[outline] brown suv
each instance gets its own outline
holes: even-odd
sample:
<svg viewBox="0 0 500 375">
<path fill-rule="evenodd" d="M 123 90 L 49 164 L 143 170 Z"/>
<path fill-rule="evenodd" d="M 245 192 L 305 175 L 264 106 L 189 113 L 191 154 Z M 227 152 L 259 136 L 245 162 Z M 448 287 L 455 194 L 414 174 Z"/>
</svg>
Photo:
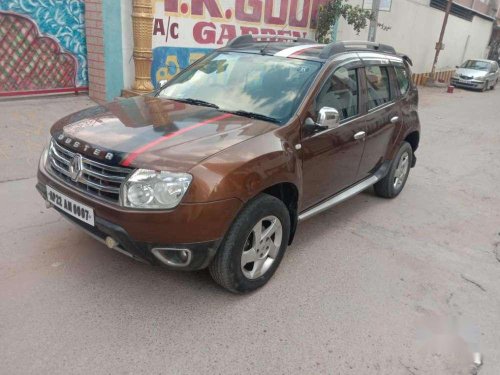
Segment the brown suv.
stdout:
<svg viewBox="0 0 500 375">
<path fill-rule="evenodd" d="M 264 285 L 273 275 L 294 235 L 298 223 L 373 185 L 378 196 L 393 198 L 403 190 L 419 142 L 418 93 L 410 79 L 409 58 L 395 53 L 393 48 L 382 44 L 345 42 L 322 45 L 309 40 L 286 38 L 273 42 L 260 35 L 235 38 L 227 46 L 208 55 L 181 72 L 153 94 L 119 101 L 81 111 L 59 120 L 51 129 L 51 141 L 40 160 L 37 189 L 52 207 L 110 247 L 139 260 L 161 264 L 174 269 L 194 270 L 208 267 L 216 282 L 234 292 L 247 292 Z"/>
</svg>

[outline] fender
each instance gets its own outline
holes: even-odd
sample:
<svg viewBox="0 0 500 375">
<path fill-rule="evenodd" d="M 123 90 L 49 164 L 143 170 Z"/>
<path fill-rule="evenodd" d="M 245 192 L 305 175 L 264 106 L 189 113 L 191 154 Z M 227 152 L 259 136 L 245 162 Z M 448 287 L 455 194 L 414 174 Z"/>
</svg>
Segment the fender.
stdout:
<svg viewBox="0 0 500 375">
<path fill-rule="evenodd" d="M 261 135 L 240 143 L 222 151 L 204 160 L 190 170 L 194 179 L 183 201 L 187 203 L 202 202 L 209 202 L 232 198 L 236 198 L 242 201 L 246 202 L 267 188 L 285 182 L 294 184 L 297 188 L 300 198 L 302 186 L 301 179 L 302 173 L 300 159 L 293 145 L 298 142 L 298 121 L 291 124 L 277 129 L 269 133 Z"/>
</svg>

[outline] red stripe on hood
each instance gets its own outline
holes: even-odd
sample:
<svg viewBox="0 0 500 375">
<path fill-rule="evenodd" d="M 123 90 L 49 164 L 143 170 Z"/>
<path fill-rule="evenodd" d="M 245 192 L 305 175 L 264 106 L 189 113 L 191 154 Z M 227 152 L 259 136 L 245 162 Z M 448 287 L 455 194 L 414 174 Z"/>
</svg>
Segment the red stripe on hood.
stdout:
<svg viewBox="0 0 500 375">
<path fill-rule="evenodd" d="M 164 141 L 172 138 L 194 129 L 214 122 L 220 120 L 233 116 L 232 114 L 224 114 L 206 120 L 187 127 L 174 132 L 163 136 L 140 147 L 129 153 L 127 157 L 120 163 L 126 167 L 130 166 L 133 161 L 141 154 L 155 146 L 160 143 Z"/>
</svg>

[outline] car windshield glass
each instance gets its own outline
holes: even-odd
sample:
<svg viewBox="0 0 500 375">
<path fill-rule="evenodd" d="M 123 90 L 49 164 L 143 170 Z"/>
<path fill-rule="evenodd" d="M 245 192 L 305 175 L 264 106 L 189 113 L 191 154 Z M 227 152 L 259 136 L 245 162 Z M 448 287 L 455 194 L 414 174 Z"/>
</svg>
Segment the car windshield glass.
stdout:
<svg viewBox="0 0 500 375">
<path fill-rule="evenodd" d="M 490 65 L 488 62 L 475 60 L 468 60 L 460 67 L 464 68 L 478 70 L 487 71 L 490 69 Z"/>
<path fill-rule="evenodd" d="M 283 124 L 289 120 L 292 116 L 322 64 L 319 62 L 271 56 L 232 52 L 225 52 L 213 54 L 174 77 L 157 96 L 189 102 L 195 104 L 217 107 L 222 111 L 237 112 L 241 115 L 272 121 Z"/>
</svg>

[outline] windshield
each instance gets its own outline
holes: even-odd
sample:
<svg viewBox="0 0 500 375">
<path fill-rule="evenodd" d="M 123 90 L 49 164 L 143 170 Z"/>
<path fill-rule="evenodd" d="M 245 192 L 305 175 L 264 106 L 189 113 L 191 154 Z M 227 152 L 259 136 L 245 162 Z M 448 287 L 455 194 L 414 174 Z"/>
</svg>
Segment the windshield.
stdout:
<svg viewBox="0 0 500 375">
<path fill-rule="evenodd" d="M 489 62 L 474 60 L 468 60 L 460 67 L 465 68 L 477 70 L 488 71 L 490 67 L 490 66 Z"/>
<path fill-rule="evenodd" d="M 321 67 L 321 63 L 310 61 L 271 56 L 232 52 L 214 53 L 193 66 L 185 70 L 175 77 L 168 84 L 157 96 L 171 99 L 188 101 L 194 104 L 218 107 L 221 111 L 234 112 L 245 111 L 240 115 L 260 115 L 265 119 L 279 123 L 285 123 L 291 118 L 316 74 Z"/>
</svg>

